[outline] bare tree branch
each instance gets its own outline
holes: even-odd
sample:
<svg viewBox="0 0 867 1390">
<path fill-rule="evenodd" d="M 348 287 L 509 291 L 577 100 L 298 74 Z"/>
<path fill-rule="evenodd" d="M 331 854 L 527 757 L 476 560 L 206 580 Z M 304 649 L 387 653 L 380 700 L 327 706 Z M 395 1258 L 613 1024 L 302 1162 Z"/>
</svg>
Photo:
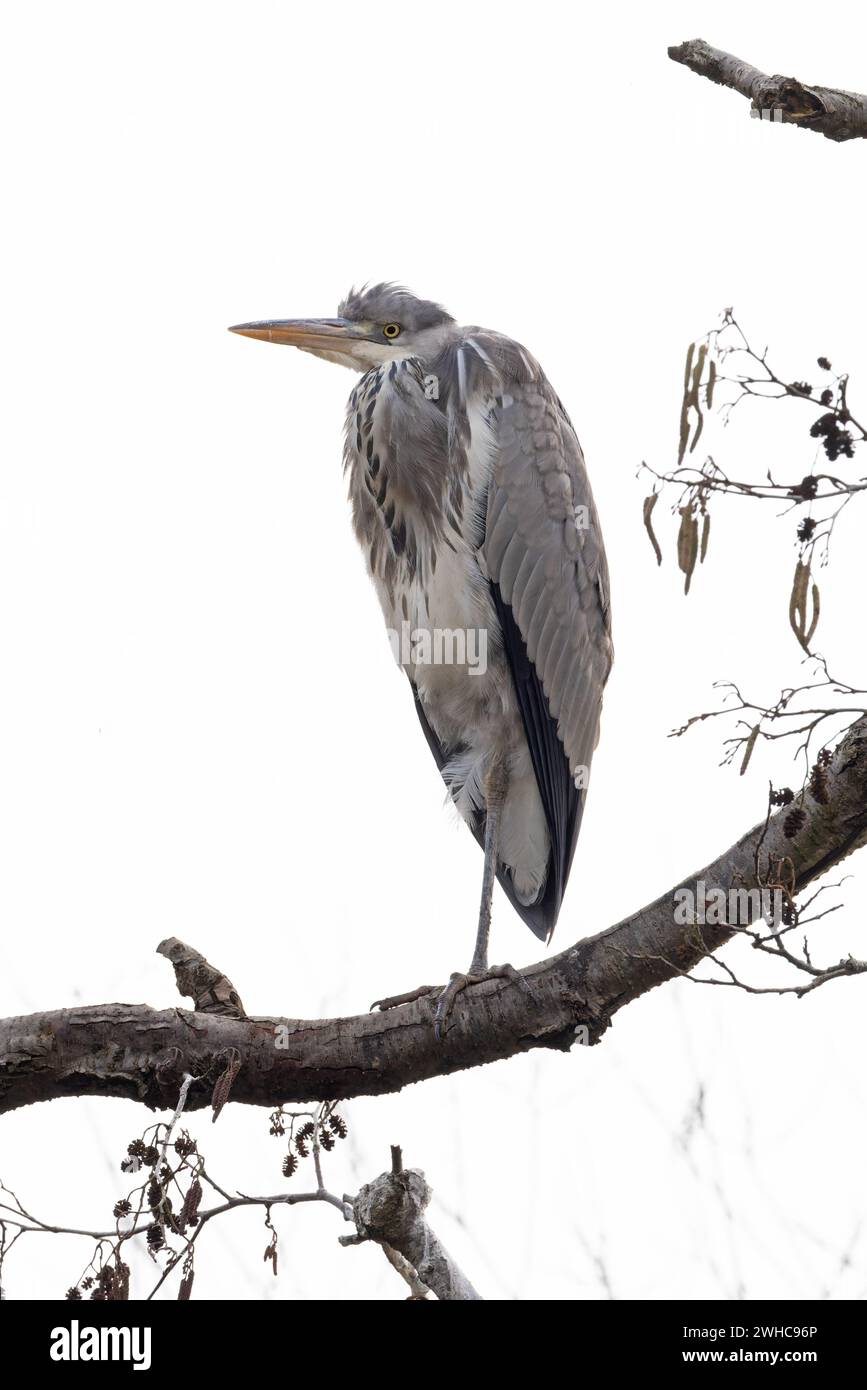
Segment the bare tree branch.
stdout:
<svg viewBox="0 0 867 1390">
<path fill-rule="evenodd" d="M 735 56 L 714 48 L 701 38 L 668 48 L 669 57 L 709 80 L 732 89 L 751 100 L 753 113 L 812 130 L 838 142 L 856 138 L 867 138 L 867 96 L 837 89 L 807 85 L 794 78 L 766 74 Z"/>
<path fill-rule="evenodd" d="M 109 1004 L 59 1010 L 0 1021 L 0 1114 L 34 1102 L 75 1095 L 125 1096 L 155 1109 L 173 1109 L 185 1073 L 195 1077 L 187 1092 L 187 1112 L 210 1104 L 215 1082 L 235 1053 L 242 1061 L 231 1092 L 231 1100 L 257 1105 L 391 1093 L 413 1082 L 498 1060 L 538 1047 L 567 1050 L 577 1041 L 597 1043 L 619 1009 L 660 983 L 687 972 L 749 922 L 720 926 L 683 925 L 675 919 L 676 896 L 702 882 L 708 892 L 759 888 L 779 875 L 783 863 L 794 895 L 867 842 L 867 719 L 860 719 L 846 734 L 827 767 L 826 803 L 806 806 L 794 832 L 787 806 L 754 827 L 712 863 L 619 924 L 523 971 L 534 994 L 500 977 L 475 986 L 458 999 L 448 1031 L 441 1042 L 433 1036 L 434 998 L 428 995 L 386 1012 L 312 1021 L 272 1017 L 236 1017 L 171 1008 L 159 1010 L 143 1005 Z M 197 954 L 185 946 L 188 960 Z"/>
<path fill-rule="evenodd" d="M 429 1289 L 442 1301 L 477 1301 L 481 1298 L 428 1224 L 424 1215 L 432 1194 L 422 1171 L 400 1167 L 400 1171 L 384 1173 L 361 1189 L 353 1203 L 353 1215 L 361 1240 L 373 1240 L 384 1246 L 387 1256 L 413 1287 L 409 1274 L 391 1256 L 395 1252 L 418 1276 L 415 1288 Z M 423 1296 L 420 1289 L 414 1296 Z"/>
<path fill-rule="evenodd" d="M 84 1237 L 96 1242 L 91 1258 L 66 1297 L 71 1300 L 127 1301 L 131 1295 L 127 1245 L 144 1239 L 154 1264 L 155 1280 L 145 1298 L 152 1301 L 178 1268 L 182 1270 L 177 1296 L 182 1301 L 190 1298 L 195 1272 L 194 1251 L 201 1251 L 200 1236 L 211 1221 L 238 1209 L 262 1208 L 270 1240 L 264 1256 L 277 1274 L 278 1232 L 272 1217 L 284 1206 L 325 1202 L 356 1226 L 354 1235 L 338 1237 L 340 1245 L 351 1246 L 371 1241 L 379 1245 L 389 1263 L 407 1284 L 411 1300 L 425 1301 L 430 1293 L 445 1301 L 476 1301 L 481 1298 L 424 1219 L 432 1194 L 421 1170 L 404 1170 L 401 1148 L 392 1146 L 392 1170 L 363 1187 L 357 1197 L 339 1197 L 325 1188 L 318 1143 L 333 1149 L 335 1134 L 347 1134 L 342 1118 L 335 1127 L 332 1103 L 320 1104 L 313 1123 L 316 1189 L 256 1196 L 239 1193 L 233 1196 L 211 1178 L 197 1144 L 186 1131 L 170 1156 L 167 1151 L 174 1127 L 184 1108 L 188 1086 L 185 1080 L 172 1120 L 145 1132 L 155 1142 L 133 1141 L 122 1169 L 148 1175 L 130 1197 L 114 1204 L 115 1230 L 92 1230 L 47 1224 L 26 1208 L 14 1192 L 0 1181 L 0 1278 L 6 1257 L 19 1239 L 37 1234 Z M 201 1206 L 203 1183 L 225 1199 L 209 1209 Z M 296 1138 L 295 1151 L 308 1153 L 302 1130 Z M 170 1186 L 178 1196 L 175 1210 L 167 1197 Z M 285 1136 L 285 1128 L 274 1122 L 270 1133 Z M 137 1212 L 133 1200 L 140 1193 Z"/>
</svg>

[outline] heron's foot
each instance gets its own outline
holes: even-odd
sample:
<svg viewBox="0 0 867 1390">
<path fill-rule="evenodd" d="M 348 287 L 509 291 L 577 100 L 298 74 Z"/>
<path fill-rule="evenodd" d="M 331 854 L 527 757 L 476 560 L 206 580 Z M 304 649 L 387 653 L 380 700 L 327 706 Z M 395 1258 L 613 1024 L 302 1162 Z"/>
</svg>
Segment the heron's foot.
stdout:
<svg viewBox="0 0 867 1390">
<path fill-rule="evenodd" d="M 370 1010 L 377 1009 L 384 1011 L 398 1007 L 402 1005 L 414 1002 L 420 998 L 439 992 L 439 986 L 421 986 L 408 992 L 374 1001 L 370 1006 Z"/>
<path fill-rule="evenodd" d="M 483 971 L 474 971 L 473 966 L 467 974 L 457 972 L 453 973 L 448 984 L 439 995 L 436 1008 L 434 1025 L 435 1035 L 438 1041 L 442 1041 L 456 996 L 470 986 L 495 978 L 506 978 L 519 985 L 535 1000 L 536 995 L 526 978 L 509 963 L 492 966 Z"/>
</svg>

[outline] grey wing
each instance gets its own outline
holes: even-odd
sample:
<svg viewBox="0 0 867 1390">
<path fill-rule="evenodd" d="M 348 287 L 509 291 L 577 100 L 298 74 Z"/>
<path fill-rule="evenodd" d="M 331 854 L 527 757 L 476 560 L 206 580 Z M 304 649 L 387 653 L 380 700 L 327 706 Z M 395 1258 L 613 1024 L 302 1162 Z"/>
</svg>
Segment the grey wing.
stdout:
<svg viewBox="0 0 867 1390">
<path fill-rule="evenodd" d="M 551 841 L 552 858 L 543 901 L 530 909 L 550 935 L 556 920 L 574 854 L 592 757 L 598 738 L 602 695 L 612 662 L 608 575 L 603 545 L 580 445 L 558 399 L 542 375 L 531 383 L 510 383 L 508 393 L 496 398 L 491 419 L 495 448 L 487 499 L 485 534 L 481 549 L 499 618 Z"/>
</svg>

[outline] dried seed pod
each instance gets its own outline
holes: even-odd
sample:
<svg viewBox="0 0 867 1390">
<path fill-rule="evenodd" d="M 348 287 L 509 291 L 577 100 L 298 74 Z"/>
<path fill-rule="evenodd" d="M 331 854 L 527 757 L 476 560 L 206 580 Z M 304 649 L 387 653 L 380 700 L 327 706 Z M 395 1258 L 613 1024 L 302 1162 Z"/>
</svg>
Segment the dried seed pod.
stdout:
<svg viewBox="0 0 867 1390">
<path fill-rule="evenodd" d="M 315 1133 L 315 1125 L 311 1122 L 306 1122 L 300 1129 L 295 1137 L 296 1150 L 300 1156 L 306 1158 L 308 1155 L 308 1145 L 313 1138 Z"/>
<path fill-rule="evenodd" d="M 796 565 L 789 605 L 789 619 L 793 632 L 803 649 L 809 654 L 811 641 L 818 623 L 820 611 L 820 599 L 818 587 L 815 582 L 811 582 L 810 564 L 799 559 Z M 808 610 L 808 590 L 812 609 L 812 614 L 809 624 L 807 620 Z"/>
<path fill-rule="evenodd" d="M 657 560 L 658 565 L 662 565 L 662 553 L 652 525 L 651 516 L 659 495 L 654 492 L 644 499 L 643 508 L 643 521 Z"/>
<path fill-rule="evenodd" d="M 689 390 L 692 373 L 692 366 L 695 348 L 694 342 L 689 345 L 687 354 L 684 379 L 684 392 L 685 396 Z"/>
<path fill-rule="evenodd" d="M 191 1184 L 185 1196 L 179 1218 L 179 1223 L 182 1232 L 187 1226 L 196 1224 L 198 1209 L 203 1195 L 200 1181 L 196 1176 Z"/>
<path fill-rule="evenodd" d="M 215 1084 L 212 1094 L 211 1102 L 212 1106 L 212 1123 L 216 1121 L 227 1101 L 234 1081 L 241 1066 L 241 1058 L 236 1049 L 232 1048 L 229 1052 L 229 1059 L 223 1072 Z"/>
<path fill-rule="evenodd" d="M 707 352 L 707 344 L 703 343 L 700 347 L 693 374 L 693 382 L 690 403 L 697 414 L 697 426 L 690 447 L 690 454 L 694 451 L 697 445 L 703 429 L 704 419 L 701 407 L 700 396 L 700 384 Z"/>
<path fill-rule="evenodd" d="M 111 1289 L 111 1293 L 107 1296 L 113 1301 L 129 1301 L 129 1287 L 130 1273 L 128 1265 L 118 1259 L 115 1266 Z"/>
<path fill-rule="evenodd" d="M 688 348 L 685 371 L 683 396 L 680 423 L 680 432 L 678 456 L 678 467 L 682 464 L 686 451 L 689 435 L 689 409 L 691 402 L 691 394 L 690 385 L 695 347 L 695 343 L 691 343 Z"/>
<path fill-rule="evenodd" d="M 678 566 L 685 575 L 685 581 L 684 592 L 688 594 L 692 577 L 697 559 L 699 538 L 698 525 L 694 512 L 694 507 L 691 503 L 679 509 L 681 520 L 678 538 Z"/>
<path fill-rule="evenodd" d="M 827 805 L 830 799 L 826 767 L 817 762 L 811 770 L 809 785 L 810 794 L 818 805 Z"/>
<path fill-rule="evenodd" d="M 704 563 L 708 547 L 710 528 L 710 513 L 705 509 L 703 516 L 699 561 L 700 563 Z"/>
<path fill-rule="evenodd" d="M 795 838 L 805 824 L 807 819 L 806 813 L 801 807 L 791 810 L 785 819 L 783 827 L 784 833 L 787 838 Z"/>
<path fill-rule="evenodd" d="M 753 727 L 747 740 L 740 769 L 740 775 L 743 776 L 747 770 L 760 730 L 760 725 L 758 724 Z"/>
<path fill-rule="evenodd" d="M 346 1122 L 339 1113 L 335 1112 L 329 1116 L 328 1122 L 332 1130 L 339 1138 L 344 1139 L 347 1137 L 348 1129 Z"/>
</svg>

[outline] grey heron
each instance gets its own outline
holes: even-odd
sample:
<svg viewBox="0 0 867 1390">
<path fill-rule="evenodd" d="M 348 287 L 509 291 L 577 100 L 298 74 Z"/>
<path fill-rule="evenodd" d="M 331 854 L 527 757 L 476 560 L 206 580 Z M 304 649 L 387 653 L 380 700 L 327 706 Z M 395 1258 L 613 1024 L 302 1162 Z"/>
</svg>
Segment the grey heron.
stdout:
<svg viewBox="0 0 867 1390">
<path fill-rule="evenodd" d="M 484 851 L 482 894 L 473 956 L 468 972 L 454 974 L 436 1004 L 436 1034 L 440 1035 L 458 991 L 494 974 L 519 979 L 512 966 L 488 967 L 492 892 L 495 876 L 520 917 L 539 938 L 549 940 L 560 910 L 582 818 L 593 751 L 598 741 L 602 695 L 612 662 L 609 580 L 601 532 L 578 439 L 563 405 L 537 362 L 520 344 L 494 331 L 460 326 L 443 308 L 392 283 L 350 291 L 334 318 L 273 320 L 236 325 L 232 333 L 294 347 L 361 372 L 347 407 L 344 453 L 353 524 L 390 633 L 409 634 L 410 643 L 395 644 L 412 689 L 417 716 L 449 794 Z M 450 634 L 453 648 L 447 653 L 437 634 Z M 422 992 L 380 1002 L 388 1007 Z"/>
</svg>

